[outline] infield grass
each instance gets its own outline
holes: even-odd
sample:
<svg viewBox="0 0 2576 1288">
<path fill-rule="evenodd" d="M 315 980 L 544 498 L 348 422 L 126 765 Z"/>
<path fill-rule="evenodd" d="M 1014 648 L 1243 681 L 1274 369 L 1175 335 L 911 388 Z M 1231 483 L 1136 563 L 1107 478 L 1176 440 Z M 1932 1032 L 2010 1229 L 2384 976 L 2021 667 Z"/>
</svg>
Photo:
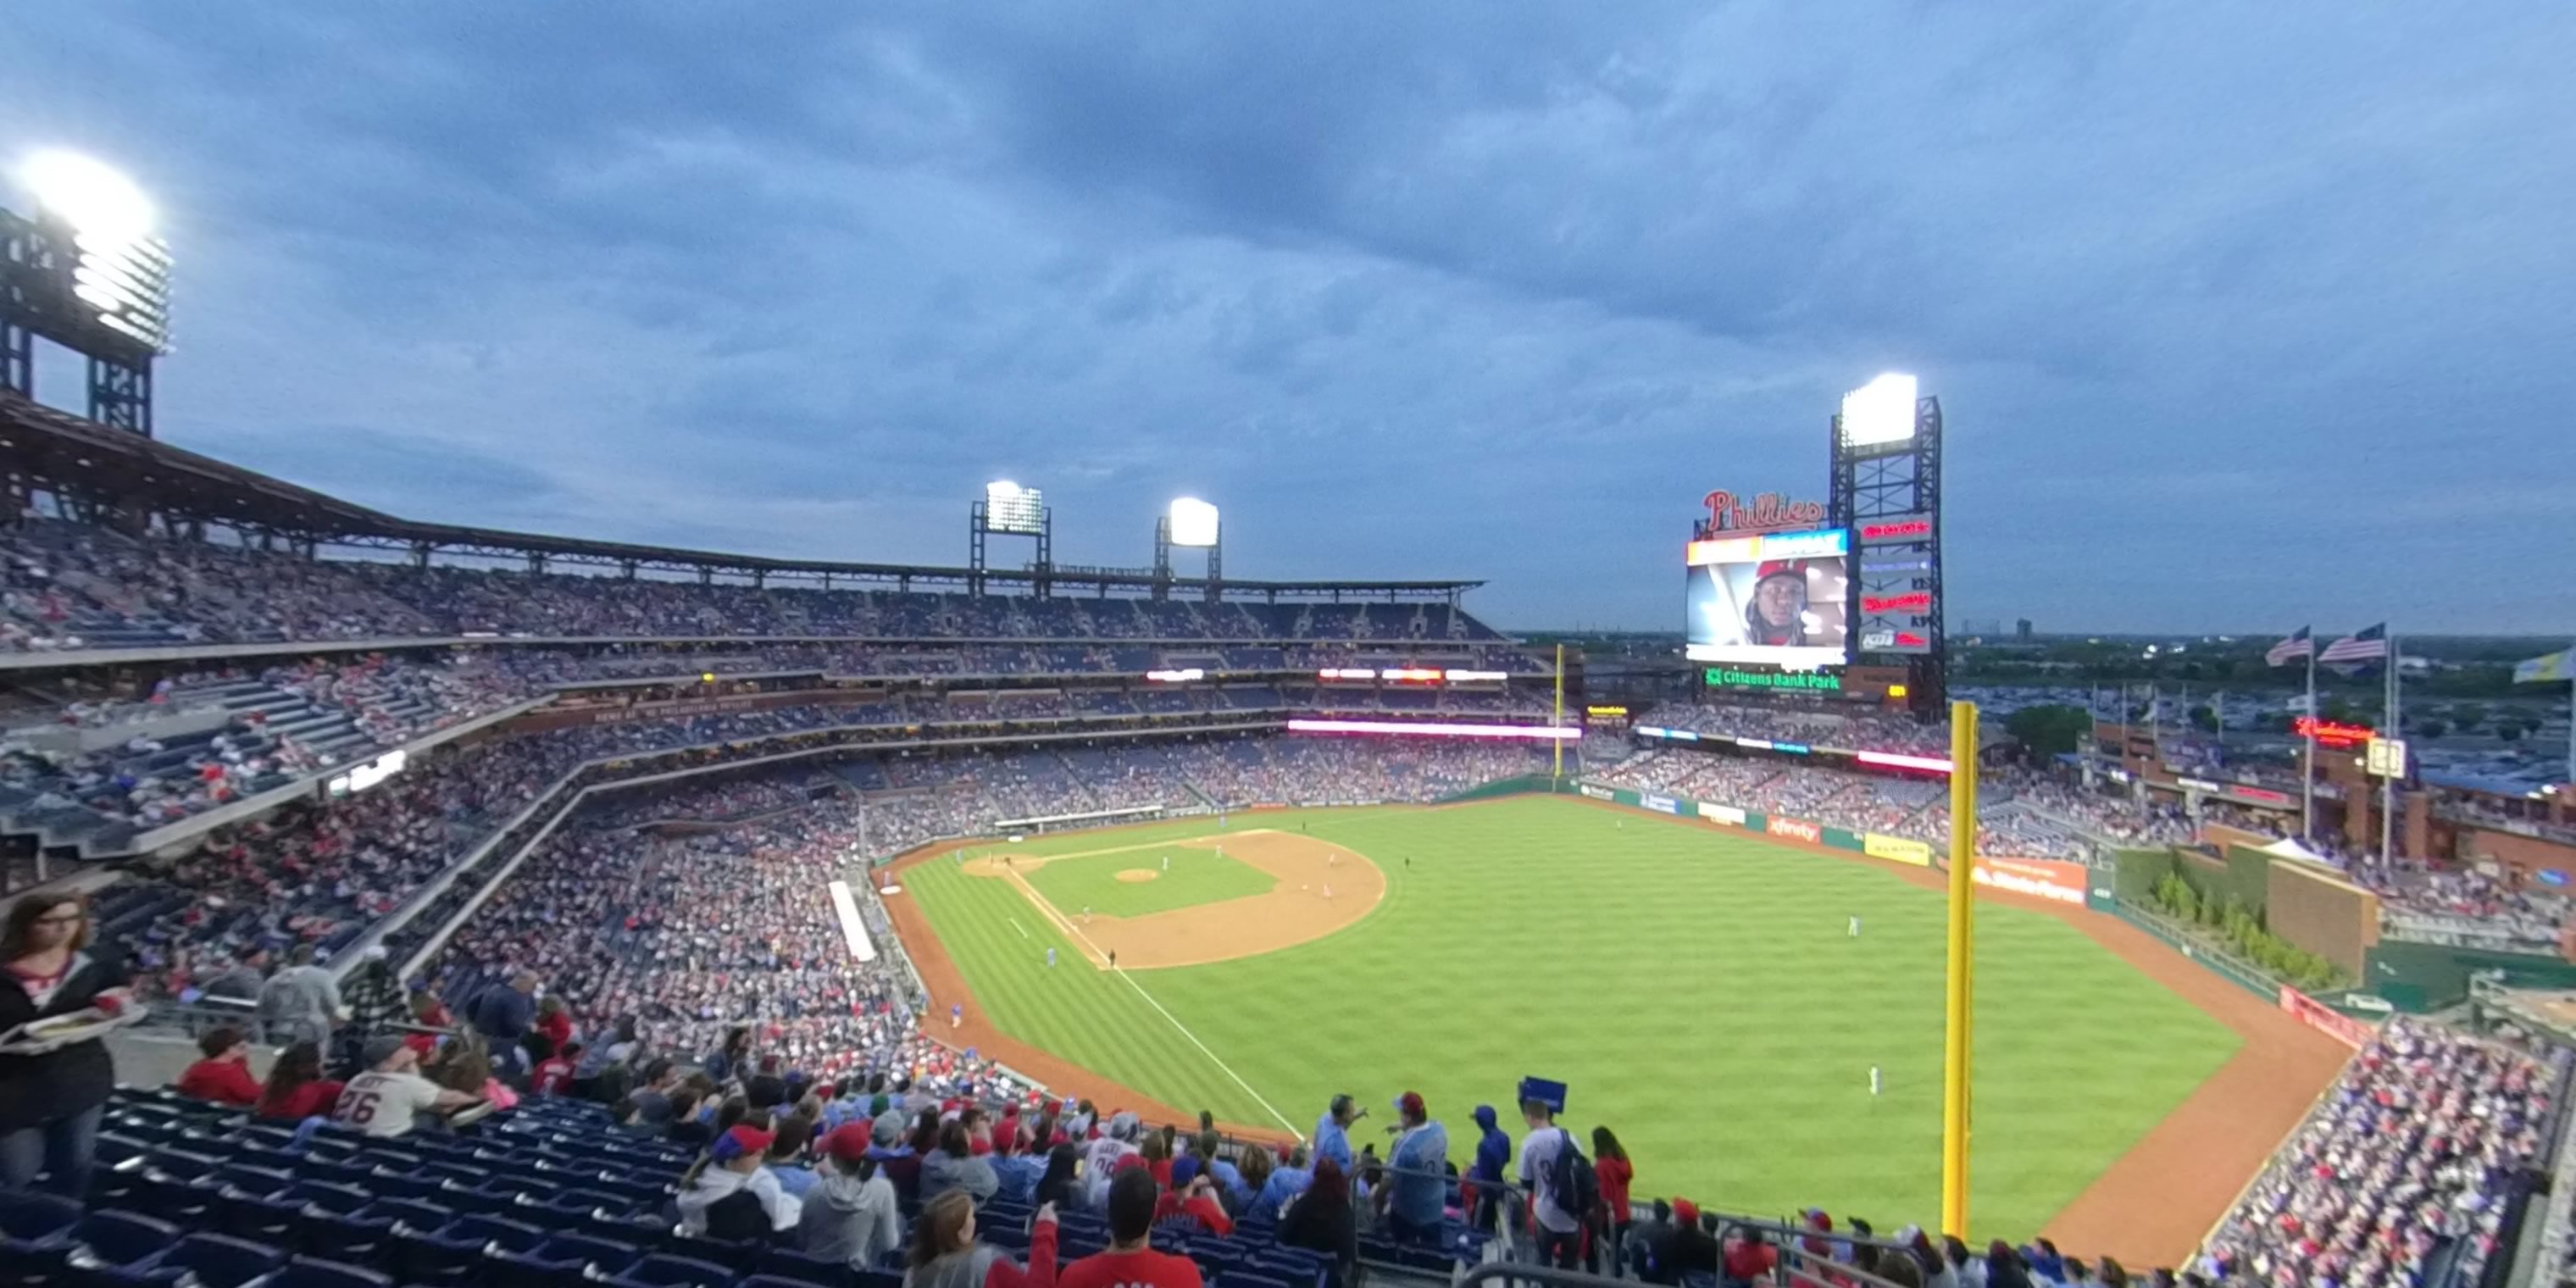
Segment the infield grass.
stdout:
<svg viewBox="0 0 2576 1288">
<path fill-rule="evenodd" d="M 1172 1104 L 1309 1133 L 1331 1094 L 1348 1090 L 1373 1111 L 1354 1141 L 1377 1140 L 1395 1094 L 1422 1091 L 1462 1164 L 1473 1154 L 1472 1107 L 1491 1102 L 1516 1141 L 1524 1133 L 1510 1100 L 1523 1074 L 1569 1083 L 1568 1128 L 1612 1127 L 1631 1152 L 1639 1199 L 1680 1194 L 1723 1210 L 1778 1215 L 1816 1203 L 1890 1228 L 1939 1216 L 1944 900 L 1875 862 L 1831 857 L 1696 825 L 1559 798 L 1523 797 L 1436 810 L 1378 809 L 1236 815 L 1235 825 L 1310 832 L 1371 858 L 1390 882 L 1385 901 L 1362 922 L 1307 945 L 1243 961 L 1115 975 L 1094 969 L 1005 882 L 967 877 L 950 863 L 923 864 L 904 878 L 992 1019 L 1007 1032 Z M 1980 903 L 1972 1193 L 1977 1237 L 2028 1238 L 2235 1051 L 2239 1039 L 2215 1021 L 2050 915 Z M 1021 852 L 1071 852 L 1210 833 L 1213 819 L 1041 839 Z M 1869 1094 L 1870 1067 L 1883 1070 L 1884 1094 Z"/>
<path fill-rule="evenodd" d="M 1021 874 L 1060 911 L 1075 916 L 1087 907 L 1104 916 L 1132 917 L 1268 893 L 1277 882 L 1270 874 L 1204 848 L 1126 841 L 1122 832 L 1092 838 L 1094 844 L 1080 851 L 1031 849 L 1028 845 L 978 848 L 977 854 L 1065 854 Z M 1154 878 L 1143 881 L 1120 880 L 1121 872 L 1150 871 Z"/>
</svg>

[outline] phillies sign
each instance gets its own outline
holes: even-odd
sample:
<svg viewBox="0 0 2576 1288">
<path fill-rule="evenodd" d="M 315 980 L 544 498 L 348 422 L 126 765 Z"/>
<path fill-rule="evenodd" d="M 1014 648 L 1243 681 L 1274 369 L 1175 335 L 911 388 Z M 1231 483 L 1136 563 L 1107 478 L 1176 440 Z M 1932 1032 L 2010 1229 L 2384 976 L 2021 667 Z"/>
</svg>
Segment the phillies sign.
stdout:
<svg viewBox="0 0 2576 1288">
<path fill-rule="evenodd" d="M 1745 499 L 1729 491 L 1720 490 L 1707 493 L 1703 500 L 1708 515 L 1701 525 L 1703 534 L 1722 531 L 1749 532 L 1820 526 L 1825 520 L 1825 507 L 1817 502 L 1791 499 L 1782 494 L 1766 492 Z"/>
</svg>

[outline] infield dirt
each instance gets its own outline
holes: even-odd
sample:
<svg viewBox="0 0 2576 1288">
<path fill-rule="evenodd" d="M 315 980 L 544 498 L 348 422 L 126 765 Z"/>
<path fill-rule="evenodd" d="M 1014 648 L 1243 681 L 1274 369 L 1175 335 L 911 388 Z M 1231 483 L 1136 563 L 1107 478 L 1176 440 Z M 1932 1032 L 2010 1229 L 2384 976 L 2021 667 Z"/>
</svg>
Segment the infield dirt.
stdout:
<svg viewBox="0 0 2576 1288">
<path fill-rule="evenodd" d="M 968 876 L 1010 881 L 1034 907 L 1076 942 L 1089 945 L 1094 966 L 1105 967 L 1111 954 L 1122 968 L 1145 969 L 1190 966 L 1263 955 L 1318 939 L 1358 922 L 1384 898 L 1388 883 L 1373 863 L 1347 849 L 1297 833 L 1253 829 L 1175 842 L 1174 848 L 1214 850 L 1276 878 L 1271 892 L 1132 917 L 1069 914 L 1045 898 L 1025 877 L 1028 872 L 1088 854 L 1014 855 L 1007 866 L 991 856 L 968 860 L 963 867 Z"/>
</svg>

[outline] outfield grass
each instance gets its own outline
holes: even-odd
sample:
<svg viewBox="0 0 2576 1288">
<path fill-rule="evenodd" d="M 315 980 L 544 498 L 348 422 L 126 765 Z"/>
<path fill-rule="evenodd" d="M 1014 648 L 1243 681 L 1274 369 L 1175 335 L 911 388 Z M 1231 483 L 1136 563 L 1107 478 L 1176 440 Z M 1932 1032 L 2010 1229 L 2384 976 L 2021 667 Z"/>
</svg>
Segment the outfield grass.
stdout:
<svg viewBox="0 0 2576 1288">
<path fill-rule="evenodd" d="M 1827 857 L 1703 827 L 1556 798 L 1526 797 L 1436 811 L 1381 809 L 1258 815 L 1259 826 L 1297 826 L 1373 859 L 1389 878 L 1387 898 L 1366 920 L 1322 940 L 1256 959 L 1113 976 L 1087 967 L 1008 885 L 930 863 L 905 878 L 990 1015 L 1006 1031 L 1170 1103 L 1308 1131 L 1332 1093 L 1349 1090 L 1374 1112 L 1358 1138 L 1375 1140 L 1397 1092 L 1421 1090 L 1463 1162 L 1473 1149 L 1472 1106 L 1493 1102 L 1518 1138 L 1511 1091 L 1524 1073 L 1569 1083 L 1569 1127 L 1612 1126 L 1636 1159 L 1639 1197 L 1680 1193 L 1727 1210 L 1782 1214 L 1815 1203 L 1894 1225 L 1938 1217 L 1944 903 L 1877 864 Z M 1973 1200 L 1979 1236 L 2028 1237 L 2230 1056 L 2239 1042 L 2228 1030 L 2047 914 L 1981 906 Z M 1047 837 L 1026 850 L 1068 852 L 1213 832 L 1208 820 L 1103 835 Z M 1885 1094 L 1868 1094 L 1870 1066 L 1884 1070 Z M 1066 948 L 1061 969 L 1043 965 L 1047 946 Z"/>
<path fill-rule="evenodd" d="M 991 854 L 1079 854 L 1083 857 L 1056 858 L 1022 873 L 1030 884 L 1067 915 L 1077 915 L 1086 908 L 1107 916 L 1132 917 L 1268 893 L 1277 879 L 1247 864 L 1204 849 L 1128 840 L 1123 833 L 1090 837 L 1090 844 L 1069 851 L 1060 844 L 1048 849 L 1033 849 L 1024 844 L 976 851 Z M 1131 869 L 1155 872 L 1153 881 L 1119 881 L 1118 874 Z"/>
</svg>

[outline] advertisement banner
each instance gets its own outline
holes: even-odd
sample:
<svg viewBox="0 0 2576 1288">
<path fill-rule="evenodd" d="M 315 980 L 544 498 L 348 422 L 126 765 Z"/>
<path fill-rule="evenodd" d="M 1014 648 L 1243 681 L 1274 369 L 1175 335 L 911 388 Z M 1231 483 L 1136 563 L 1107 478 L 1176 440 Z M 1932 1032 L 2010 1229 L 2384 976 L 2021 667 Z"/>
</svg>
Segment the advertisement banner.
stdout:
<svg viewBox="0 0 2576 1288">
<path fill-rule="evenodd" d="M 1640 803 L 1644 808 L 1669 814 L 1679 814 L 1681 810 L 1679 801 L 1671 796 L 1651 795 L 1641 795 Z"/>
<path fill-rule="evenodd" d="M 1699 815 L 1705 819 L 1738 827 L 1747 826 L 1747 812 L 1735 807 L 1702 801 L 1696 803 Z"/>
<path fill-rule="evenodd" d="M 1609 801 L 1614 799 L 1614 793 L 1611 789 L 1587 783 L 1581 785 L 1580 791 L 1583 796 L 1594 800 Z"/>
<path fill-rule="evenodd" d="M 1974 861 L 1971 877 L 1976 884 L 2078 907 L 2086 907 L 2088 900 L 2088 869 L 2076 864 L 2038 860 L 1981 856 Z"/>
<path fill-rule="evenodd" d="M 1773 816 L 1765 820 L 1765 831 L 1771 835 L 1811 842 L 1822 842 L 1822 829 L 1816 824 L 1802 820 Z"/>
<path fill-rule="evenodd" d="M 1860 834 L 1842 828 L 1827 826 L 1822 829 L 1822 842 L 1827 845 L 1858 852 L 1865 852 L 1865 845 Z"/>
<path fill-rule="evenodd" d="M 2371 1027 L 2331 1009 L 2293 988 L 2284 985 L 2279 990 L 2279 1003 L 2282 1009 L 2303 1022 L 2356 1049 L 2365 1046 L 2374 1034 Z"/>
<path fill-rule="evenodd" d="M 1872 857 L 1927 867 L 1931 866 L 1933 858 L 1931 847 L 1922 841 L 1869 832 L 1862 839 L 1861 850 Z"/>
</svg>

